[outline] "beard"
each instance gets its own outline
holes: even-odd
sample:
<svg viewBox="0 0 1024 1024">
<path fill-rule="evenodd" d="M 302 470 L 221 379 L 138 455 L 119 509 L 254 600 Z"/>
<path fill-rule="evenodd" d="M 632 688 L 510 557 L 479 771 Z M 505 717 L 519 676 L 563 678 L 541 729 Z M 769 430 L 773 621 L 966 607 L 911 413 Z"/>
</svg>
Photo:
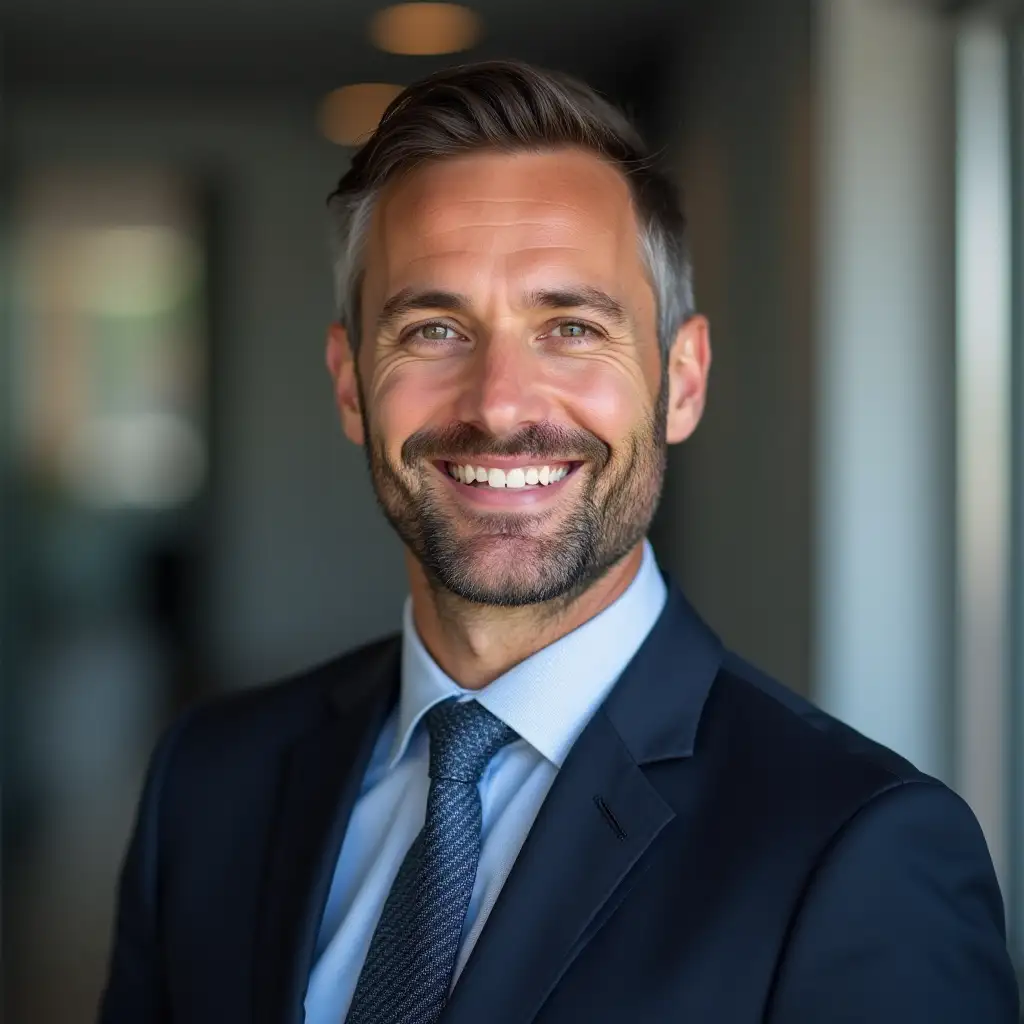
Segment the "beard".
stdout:
<svg viewBox="0 0 1024 1024">
<path fill-rule="evenodd" d="M 372 433 L 364 411 L 367 459 L 376 500 L 395 531 L 421 564 L 431 586 L 478 605 L 520 607 L 574 599 L 639 544 L 648 531 L 659 501 L 666 467 L 667 374 L 662 374 L 662 384 L 653 414 L 627 437 L 617 451 L 589 432 L 545 423 L 535 424 L 500 439 L 462 422 L 443 429 L 418 431 L 403 444 L 398 465 L 390 457 L 383 440 Z M 431 479 L 437 474 L 434 460 L 473 463 L 489 455 L 527 457 L 538 464 L 567 461 L 584 463 L 575 472 L 588 474 L 573 493 L 542 512 L 473 512 L 443 493 L 443 481 Z"/>
</svg>

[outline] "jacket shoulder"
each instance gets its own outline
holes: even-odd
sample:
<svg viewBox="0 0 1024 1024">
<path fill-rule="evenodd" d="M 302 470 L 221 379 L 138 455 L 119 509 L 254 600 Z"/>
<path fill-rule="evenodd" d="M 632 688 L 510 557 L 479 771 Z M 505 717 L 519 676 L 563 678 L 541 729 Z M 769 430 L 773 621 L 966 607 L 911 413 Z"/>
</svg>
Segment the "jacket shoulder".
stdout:
<svg viewBox="0 0 1024 1024">
<path fill-rule="evenodd" d="M 732 653 L 728 653 L 723 661 L 721 682 L 725 688 L 732 690 L 735 700 L 756 709 L 770 736 L 773 729 L 783 729 L 791 739 L 799 739 L 798 749 L 807 757 L 834 761 L 837 765 L 846 764 L 896 784 L 914 781 L 936 782 L 904 757 L 880 743 L 871 739 L 830 714 L 753 665 Z"/>
<path fill-rule="evenodd" d="M 827 841 L 865 808 L 892 790 L 931 788 L 948 791 L 944 785 L 889 748 L 866 737 L 738 657 L 726 653 L 706 705 L 697 740 L 719 766 L 721 779 L 728 780 L 729 792 L 749 807 L 773 808 L 774 824 L 805 833 L 814 845 Z"/>
</svg>

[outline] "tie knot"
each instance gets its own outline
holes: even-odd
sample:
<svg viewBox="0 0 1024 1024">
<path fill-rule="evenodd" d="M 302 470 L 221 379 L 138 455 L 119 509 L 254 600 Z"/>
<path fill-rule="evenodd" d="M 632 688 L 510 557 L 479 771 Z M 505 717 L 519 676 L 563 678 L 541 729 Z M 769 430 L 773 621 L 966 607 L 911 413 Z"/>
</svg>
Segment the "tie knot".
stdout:
<svg viewBox="0 0 1024 1024">
<path fill-rule="evenodd" d="M 430 779 L 447 779 L 475 785 L 497 751 L 518 737 L 514 731 L 475 700 L 460 702 L 451 698 L 433 707 L 425 716 L 430 738 Z"/>
</svg>

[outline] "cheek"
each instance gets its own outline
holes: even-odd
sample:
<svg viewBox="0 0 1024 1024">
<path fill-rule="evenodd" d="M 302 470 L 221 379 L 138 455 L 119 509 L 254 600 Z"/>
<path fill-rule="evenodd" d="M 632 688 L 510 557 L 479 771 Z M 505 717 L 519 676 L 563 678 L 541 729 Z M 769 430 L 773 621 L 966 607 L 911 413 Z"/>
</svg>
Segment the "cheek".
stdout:
<svg viewBox="0 0 1024 1024">
<path fill-rule="evenodd" d="M 596 359 L 583 363 L 562 374 L 558 386 L 563 403 L 574 421 L 615 448 L 649 417 L 652 400 L 640 371 L 622 365 Z"/>
<path fill-rule="evenodd" d="M 388 450 L 397 453 L 406 439 L 420 429 L 447 425 L 451 420 L 451 414 L 445 415 L 445 409 L 450 409 L 453 386 L 450 374 L 443 375 L 436 372 L 437 367 L 411 362 L 405 365 L 391 365 L 378 374 L 369 403 L 375 428 Z"/>
</svg>

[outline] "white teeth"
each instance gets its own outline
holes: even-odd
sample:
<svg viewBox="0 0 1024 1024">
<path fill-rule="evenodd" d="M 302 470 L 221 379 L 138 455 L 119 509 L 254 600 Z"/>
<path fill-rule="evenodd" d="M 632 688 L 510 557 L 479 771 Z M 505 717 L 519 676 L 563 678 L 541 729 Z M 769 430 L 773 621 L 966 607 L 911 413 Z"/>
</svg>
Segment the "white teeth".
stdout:
<svg viewBox="0 0 1024 1024">
<path fill-rule="evenodd" d="M 569 473 L 569 467 L 564 465 L 553 468 L 549 466 L 515 467 L 507 471 L 498 469 L 448 463 L 448 474 L 458 481 L 467 484 L 486 484 L 491 487 L 516 489 L 539 485 L 546 486 L 562 480 Z"/>
</svg>

